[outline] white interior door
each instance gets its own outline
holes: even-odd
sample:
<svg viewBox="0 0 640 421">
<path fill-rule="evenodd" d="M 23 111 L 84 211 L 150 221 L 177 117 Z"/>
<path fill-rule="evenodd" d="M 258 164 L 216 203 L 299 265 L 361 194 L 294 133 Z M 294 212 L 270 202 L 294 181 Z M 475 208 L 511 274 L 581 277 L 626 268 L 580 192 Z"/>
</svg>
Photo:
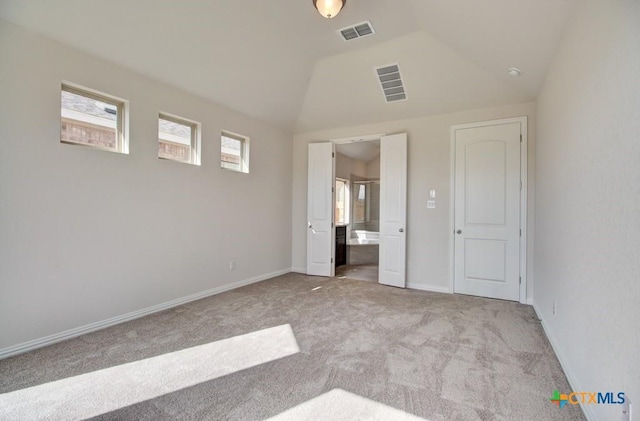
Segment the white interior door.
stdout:
<svg viewBox="0 0 640 421">
<path fill-rule="evenodd" d="M 380 238 L 379 261 L 379 283 L 404 288 L 406 284 L 406 222 L 407 156 L 407 135 L 405 133 L 381 137 L 380 176 Z"/>
<path fill-rule="evenodd" d="M 319 276 L 334 276 L 333 254 L 335 245 L 333 223 L 333 213 L 334 203 L 333 194 L 334 172 L 334 145 L 331 141 L 323 143 L 313 143 L 308 145 L 308 200 L 307 211 L 308 215 L 307 222 L 307 274 Z"/>
<path fill-rule="evenodd" d="M 514 122 L 489 126 L 455 129 L 454 231 L 454 291 L 458 293 L 518 301 L 520 293 L 520 242 L 521 140 L 522 126 L 520 122 Z"/>
</svg>

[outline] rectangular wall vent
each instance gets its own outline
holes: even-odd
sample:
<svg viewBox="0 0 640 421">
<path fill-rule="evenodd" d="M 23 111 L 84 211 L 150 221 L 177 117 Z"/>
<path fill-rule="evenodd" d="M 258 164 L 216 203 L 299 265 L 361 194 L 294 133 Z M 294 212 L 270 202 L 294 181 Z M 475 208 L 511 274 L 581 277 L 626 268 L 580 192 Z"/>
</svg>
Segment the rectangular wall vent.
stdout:
<svg viewBox="0 0 640 421">
<path fill-rule="evenodd" d="M 347 41 L 364 37 L 374 34 L 375 32 L 370 22 L 367 21 L 339 30 L 339 32 L 344 40 Z"/>
<path fill-rule="evenodd" d="M 406 100 L 407 96 L 403 85 L 403 81 L 400 72 L 399 66 L 396 64 L 375 69 L 387 102 Z"/>
</svg>

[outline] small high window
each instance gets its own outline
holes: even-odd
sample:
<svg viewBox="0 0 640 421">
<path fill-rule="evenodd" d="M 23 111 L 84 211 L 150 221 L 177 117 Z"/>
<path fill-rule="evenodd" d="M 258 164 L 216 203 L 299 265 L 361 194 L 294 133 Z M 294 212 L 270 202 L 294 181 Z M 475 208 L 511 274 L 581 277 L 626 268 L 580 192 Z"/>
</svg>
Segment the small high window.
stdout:
<svg viewBox="0 0 640 421">
<path fill-rule="evenodd" d="M 61 88 L 61 143 L 83 145 L 105 150 L 122 153 L 128 153 L 128 144 L 124 126 L 125 122 L 126 102 L 110 96 L 83 88 L 63 84 Z"/>
<path fill-rule="evenodd" d="M 367 184 L 361 182 L 355 183 L 354 181 L 353 213 L 353 223 L 362 223 L 367 221 L 366 215 L 367 211 L 366 201 L 367 197 Z"/>
<path fill-rule="evenodd" d="M 199 128 L 201 124 L 166 114 L 160 114 L 158 120 L 158 139 L 159 145 L 158 154 L 159 158 L 172 160 L 195 165 L 200 165 L 200 153 Z"/>
<path fill-rule="evenodd" d="M 344 225 L 349 223 L 348 213 L 349 195 L 349 181 L 344 179 L 336 178 L 335 187 L 335 221 L 336 225 Z"/>
<path fill-rule="evenodd" d="M 249 138 L 228 132 L 222 132 L 221 137 L 221 166 L 222 168 L 234 170 L 240 172 L 249 173 Z"/>
</svg>

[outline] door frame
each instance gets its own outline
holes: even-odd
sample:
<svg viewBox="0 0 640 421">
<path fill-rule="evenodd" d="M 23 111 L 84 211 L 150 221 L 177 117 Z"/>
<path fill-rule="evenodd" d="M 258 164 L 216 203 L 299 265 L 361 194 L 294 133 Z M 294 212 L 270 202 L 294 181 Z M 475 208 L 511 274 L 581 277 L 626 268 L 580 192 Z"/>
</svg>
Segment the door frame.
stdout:
<svg viewBox="0 0 640 421">
<path fill-rule="evenodd" d="M 387 133 L 374 133 L 370 134 L 358 136 L 342 137 L 334 139 L 330 139 L 329 142 L 331 142 L 336 146 L 343 145 L 347 145 L 352 143 L 367 142 L 371 142 L 376 140 L 380 140 L 382 137 L 387 136 Z M 335 223 L 333 233 L 334 239 L 333 241 L 335 242 Z M 380 250 L 378 247 L 378 260 L 380 257 Z M 333 264 L 334 274 L 335 272 L 335 261 Z M 380 282 L 380 277 L 378 274 L 378 280 L 375 282 Z M 334 197 L 334 207 L 335 205 L 335 195 Z M 347 236 L 347 242 L 349 242 L 349 238 Z M 337 148 L 335 153 L 338 153 Z M 347 231 L 349 234 L 350 230 Z M 307 191 L 307 195 L 309 194 Z M 334 176 L 335 179 L 335 173 Z"/>
<path fill-rule="evenodd" d="M 519 302 L 523 304 L 527 304 L 527 195 L 528 189 L 527 185 L 528 163 L 528 139 L 527 116 L 518 117 L 485 121 L 453 125 L 450 128 L 450 191 L 449 246 L 450 254 L 449 275 L 450 279 L 449 292 L 454 294 L 455 246 L 455 154 L 456 131 L 463 129 L 476 128 L 516 123 L 520 123 L 521 133 L 520 164 L 520 179 L 522 183 L 522 187 L 520 191 L 520 228 L 522 232 L 520 239 L 520 251 L 519 255 L 520 259 L 519 265 L 521 282 L 519 288 Z"/>
<path fill-rule="evenodd" d="M 353 143 L 374 141 L 379 140 L 383 137 L 388 135 L 385 133 L 381 133 L 377 134 L 373 134 L 358 136 L 339 138 L 330 139 L 329 142 L 333 142 L 335 148 L 335 146 Z M 332 264 L 332 270 L 335 275 L 335 258 Z M 334 239 L 335 237 L 335 213 L 333 218 L 334 228 Z M 378 253 L 378 259 L 380 256 L 380 250 Z M 334 170 L 335 168 L 335 161 L 334 159 Z M 334 180 L 335 178 L 335 169 L 334 171 Z M 348 234 L 350 231 L 348 229 Z M 335 202 L 335 195 L 334 200 Z M 347 240 L 348 243 L 348 237 Z"/>
</svg>

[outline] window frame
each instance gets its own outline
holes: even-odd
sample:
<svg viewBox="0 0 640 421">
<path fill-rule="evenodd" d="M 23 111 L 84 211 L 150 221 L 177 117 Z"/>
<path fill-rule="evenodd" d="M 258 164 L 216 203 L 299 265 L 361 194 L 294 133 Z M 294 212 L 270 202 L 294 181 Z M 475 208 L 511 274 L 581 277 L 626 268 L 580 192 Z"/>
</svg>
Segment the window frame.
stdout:
<svg viewBox="0 0 640 421">
<path fill-rule="evenodd" d="M 220 136 L 220 161 L 221 169 L 224 169 L 247 174 L 249 173 L 249 163 L 250 141 L 249 137 L 237 134 L 229 131 L 223 130 Z M 222 160 L 222 138 L 224 137 L 239 141 L 241 143 L 240 154 L 240 164 L 232 164 Z"/>
<path fill-rule="evenodd" d="M 124 154 L 129 154 L 128 117 L 128 101 L 123 99 L 72 83 L 62 81 L 60 93 L 62 97 L 62 92 L 66 92 L 93 100 L 105 103 L 116 107 L 116 147 L 112 148 L 81 142 L 60 138 L 60 143 L 72 145 L 84 146 L 95 149 Z M 63 118 L 61 105 L 60 110 L 60 134 L 62 134 L 62 122 Z"/>
<path fill-rule="evenodd" d="M 159 112 L 157 121 L 158 123 L 158 134 L 157 139 L 159 148 L 161 139 L 160 138 L 160 119 L 178 124 L 191 127 L 190 152 L 188 161 L 184 161 L 160 156 L 158 150 L 158 159 L 199 166 L 201 165 L 201 123 L 172 114 L 164 112 Z"/>
</svg>

